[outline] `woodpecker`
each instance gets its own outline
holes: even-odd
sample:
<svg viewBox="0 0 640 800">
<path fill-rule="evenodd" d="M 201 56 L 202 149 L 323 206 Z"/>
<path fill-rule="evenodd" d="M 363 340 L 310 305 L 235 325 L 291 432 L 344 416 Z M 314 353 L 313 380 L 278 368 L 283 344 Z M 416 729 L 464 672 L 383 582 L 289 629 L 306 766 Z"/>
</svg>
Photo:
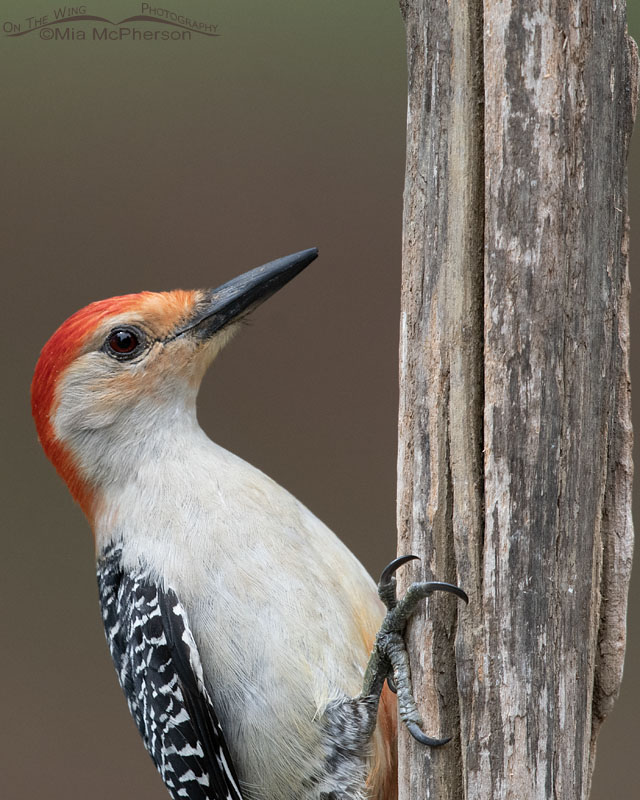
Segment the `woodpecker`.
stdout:
<svg viewBox="0 0 640 800">
<path fill-rule="evenodd" d="M 415 556 L 399 557 L 384 570 L 378 589 L 359 561 L 309 510 L 260 471 L 213 443 L 198 426 L 195 401 L 203 374 L 246 315 L 298 274 L 318 256 L 314 247 L 247 272 L 212 291 L 141 292 L 92 303 L 66 320 L 43 347 L 32 382 L 32 409 L 41 444 L 90 522 L 95 539 L 99 596 L 108 645 L 133 718 L 173 800 L 388 800 L 395 796 L 396 691 L 399 714 L 417 739 L 434 747 L 447 741 L 426 736 L 412 694 L 402 633 L 419 600 L 440 589 L 468 599 L 459 587 L 437 582 L 413 583 L 403 598 L 396 599 L 394 571 Z"/>
</svg>

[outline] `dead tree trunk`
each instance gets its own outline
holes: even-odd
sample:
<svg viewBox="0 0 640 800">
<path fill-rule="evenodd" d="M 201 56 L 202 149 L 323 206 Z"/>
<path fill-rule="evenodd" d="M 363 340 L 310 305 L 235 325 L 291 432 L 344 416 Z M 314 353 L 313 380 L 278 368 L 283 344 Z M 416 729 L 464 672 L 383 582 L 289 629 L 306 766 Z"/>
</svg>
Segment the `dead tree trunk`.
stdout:
<svg viewBox="0 0 640 800">
<path fill-rule="evenodd" d="M 588 798 L 598 728 L 618 693 L 624 651 L 626 600 L 631 557 L 631 437 L 629 396 L 626 159 L 636 100 L 637 60 L 635 46 L 627 36 L 624 1 L 596 0 L 401 0 L 407 30 L 409 93 L 403 256 L 398 518 L 400 553 L 417 553 L 423 560 L 403 569 L 403 582 L 420 577 L 458 582 L 471 595 L 470 607 L 458 609 L 450 596 L 436 596 L 410 629 L 413 674 L 427 733 L 455 737 L 445 749 L 427 750 L 401 735 L 400 799 Z"/>
</svg>

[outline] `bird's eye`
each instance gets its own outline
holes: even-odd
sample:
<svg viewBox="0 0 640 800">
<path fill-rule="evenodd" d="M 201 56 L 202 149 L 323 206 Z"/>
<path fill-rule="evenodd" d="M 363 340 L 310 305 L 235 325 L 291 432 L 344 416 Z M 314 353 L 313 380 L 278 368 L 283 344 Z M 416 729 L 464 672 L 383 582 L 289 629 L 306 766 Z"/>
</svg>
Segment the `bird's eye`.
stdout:
<svg viewBox="0 0 640 800">
<path fill-rule="evenodd" d="M 106 341 L 105 346 L 106 351 L 111 355 L 121 359 L 132 358 L 140 352 L 144 343 L 144 335 L 138 330 L 131 327 L 124 327 L 113 330 L 109 335 Z"/>
</svg>

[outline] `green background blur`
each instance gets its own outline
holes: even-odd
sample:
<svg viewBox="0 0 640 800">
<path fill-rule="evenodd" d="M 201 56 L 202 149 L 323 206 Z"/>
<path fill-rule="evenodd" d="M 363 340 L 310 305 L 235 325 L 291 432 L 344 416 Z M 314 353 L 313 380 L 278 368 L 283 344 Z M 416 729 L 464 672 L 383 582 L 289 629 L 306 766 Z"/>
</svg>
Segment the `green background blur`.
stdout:
<svg viewBox="0 0 640 800">
<path fill-rule="evenodd" d="M 81 514 L 39 449 L 30 417 L 28 391 L 32 370 L 42 344 L 65 317 L 91 300 L 143 289 L 212 286 L 272 258 L 317 244 L 322 256 L 311 268 L 256 313 L 253 322 L 216 362 L 201 391 L 200 419 L 211 436 L 285 485 L 348 542 L 374 575 L 394 556 L 398 322 L 406 93 L 404 30 L 395 0 L 252 1 L 202 0 L 157 5 L 218 25 L 219 38 L 192 35 L 192 41 L 45 41 L 37 32 L 10 39 L 1 24 L 52 12 L 45 0 L 0 0 L 1 208 L 5 311 L 3 315 L 3 512 L 1 571 L 2 700 L 0 797 L 12 800 L 72 798 L 148 800 L 167 796 L 131 721 L 105 646 L 97 604 L 91 535 Z M 640 775 L 638 726 L 640 657 L 640 580 L 633 590 L 626 675 L 620 700 L 601 734 L 593 798 L 637 797 Z M 140 3 L 96 0 L 85 11 L 116 21 L 140 12 Z M 640 221 L 640 134 L 631 157 L 629 177 L 631 216 Z M 632 0 L 630 30 L 640 37 L 640 10 Z M 637 269 L 640 238 L 632 236 L 632 280 Z M 141 29 L 164 30 L 164 26 L 136 24 Z M 636 377 L 640 347 L 632 352 Z"/>
</svg>

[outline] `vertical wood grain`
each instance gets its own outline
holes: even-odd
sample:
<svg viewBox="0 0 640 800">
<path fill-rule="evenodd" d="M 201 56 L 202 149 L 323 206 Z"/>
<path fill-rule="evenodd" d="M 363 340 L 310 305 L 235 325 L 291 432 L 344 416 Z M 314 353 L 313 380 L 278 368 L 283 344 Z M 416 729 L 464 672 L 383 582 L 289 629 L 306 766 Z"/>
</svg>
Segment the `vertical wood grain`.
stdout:
<svg viewBox="0 0 640 800">
<path fill-rule="evenodd" d="M 471 596 L 469 609 L 456 608 L 450 597 L 436 597 L 409 630 L 413 674 L 427 733 L 455 736 L 446 749 L 428 751 L 401 736 L 401 798 L 587 798 L 598 728 L 618 693 L 624 650 L 626 600 L 631 558 L 631 433 L 629 409 L 626 160 L 637 91 L 637 54 L 626 32 L 624 3 L 596 0 L 410 1 L 401 4 L 407 27 L 409 93 L 403 251 L 403 291 L 401 329 L 398 522 L 400 553 L 415 552 L 423 562 L 402 576 L 405 583 L 419 576 L 459 582 Z"/>
</svg>

